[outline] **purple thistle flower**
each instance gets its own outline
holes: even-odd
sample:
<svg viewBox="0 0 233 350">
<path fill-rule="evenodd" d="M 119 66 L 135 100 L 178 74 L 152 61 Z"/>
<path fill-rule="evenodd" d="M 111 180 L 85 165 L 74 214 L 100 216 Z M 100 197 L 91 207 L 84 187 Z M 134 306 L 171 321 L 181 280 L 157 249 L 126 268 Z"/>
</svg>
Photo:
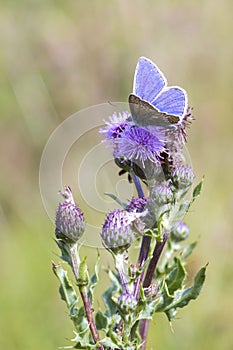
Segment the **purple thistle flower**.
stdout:
<svg viewBox="0 0 233 350">
<path fill-rule="evenodd" d="M 160 154 L 164 151 L 164 144 L 156 135 L 145 128 L 140 127 L 136 126 L 128 126 L 121 135 L 121 137 L 116 139 L 117 148 L 114 151 L 114 158 L 123 158 L 123 160 L 130 160 L 134 162 L 139 161 L 142 165 L 144 169 L 145 166 L 145 161 L 149 160 L 154 163 L 159 163 Z"/>
<path fill-rule="evenodd" d="M 106 139 L 114 142 L 115 139 L 119 137 L 121 137 L 122 132 L 124 131 L 127 126 L 131 124 L 130 120 L 129 122 L 130 114 L 127 112 L 124 112 L 120 113 L 115 113 L 111 116 L 109 118 L 110 121 L 106 122 L 106 126 L 105 129 L 100 129 L 100 133 L 105 135 Z"/>
<path fill-rule="evenodd" d="M 191 123 L 194 118 L 191 114 L 191 108 L 188 108 L 186 115 L 183 118 L 181 122 L 172 128 L 168 128 L 163 130 L 164 134 L 166 153 L 167 152 L 168 161 L 172 163 L 174 165 L 172 166 L 177 166 L 183 163 L 184 159 L 183 151 L 183 147 L 187 139 L 187 136 L 186 129 Z"/>
<path fill-rule="evenodd" d="M 109 249 L 115 253 L 120 253 L 128 249 L 136 237 L 135 234 L 136 229 L 135 228 L 134 223 L 137 223 L 141 214 L 135 213 L 130 213 L 124 210 L 115 209 L 108 214 L 103 226 L 101 235 L 104 246 Z"/>
<path fill-rule="evenodd" d="M 85 223 L 83 214 L 77 205 L 75 204 L 71 190 L 69 187 L 66 187 L 64 193 L 60 192 L 62 196 L 63 196 L 65 200 L 59 204 L 56 213 L 56 218 L 55 223 L 56 227 L 55 232 L 57 238 L 62 239 L 66 241 L 70 241 L 74 243 L 79 240 L 84 232 L 85 228 Z"/>
</svg>

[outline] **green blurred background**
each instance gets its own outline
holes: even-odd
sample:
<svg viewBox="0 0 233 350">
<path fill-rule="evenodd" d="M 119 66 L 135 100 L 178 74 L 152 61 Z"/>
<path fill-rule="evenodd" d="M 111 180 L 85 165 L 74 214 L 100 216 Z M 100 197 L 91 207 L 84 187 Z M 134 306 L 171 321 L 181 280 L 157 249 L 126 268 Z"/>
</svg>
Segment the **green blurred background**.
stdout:
<svg viewBox="0 0 233 350">
<path fill-rule="evenodd" d="M 0 348 L 5 350 L 16 349 L 50 350 L 69 344 L 66 338 L 72 337 L 72 325 L 67 316 L 65 305 L 60 301 L 57 289 L 58 284 L 51 270 L 51 259 L 59 261 L 54 253 L 58 253 L 53 240 L 53 227 L 41 203 L 38 182 L 38 168 L 43 148 L 52 131 L 66 118 L 80 109 L 108 101 L 125 101 L 131 90 L 134 69 L 139 56 L 144 55 L 156 62 L 168 78 L 170 85 L 176 84 L 186 88 L 196 118 L 189 133 L 188 146 L 197 179 L 205 175 L 204 191 L 193 207 L 186 220 L 190 225 L 193 239 L 200 238 L 198 248 L 189 261 L 188 266 L 191 278 L 199 267 L 209 261 L 207 280 L 200 297 L 187 308 L 179 311 L 178 318 L 173 324 L 173 332 L 164 315 L 158 315 L 151 324 L 148 349 L 184 350 L 201 349 L 233 349 L 232 315 L 233 273 L 232 253 L 233 243 L 232 221 L 233 213 L 232 179 L 233 163 L 233 120 L 232 116 L 233 104 L 232 94 L 233 82 L 233 23 L 232 18 L 233 4 L 232 0 L 216 1 L 212 0 L 114 1 L 59 0 L 55 1 L 35 0 L 11 0 L 0 3 L 0 68 L 1 72 L 0 87 L 0 145 L 1 152 L 0 193 L 1 197 L 0 214 L 0 272 L 1 276 L 0 297 Z M 83 248 L 93 264 L 96 255 L 91 248 Z M 104 264 L 111 261 L 111 257 L 106 255 Z"/>
</svg>

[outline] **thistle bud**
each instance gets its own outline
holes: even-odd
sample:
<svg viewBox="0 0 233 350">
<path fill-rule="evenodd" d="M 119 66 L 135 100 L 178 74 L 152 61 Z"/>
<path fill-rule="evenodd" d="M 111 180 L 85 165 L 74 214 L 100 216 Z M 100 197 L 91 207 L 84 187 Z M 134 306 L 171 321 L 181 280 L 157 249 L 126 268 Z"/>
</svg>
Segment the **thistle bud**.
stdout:
<svg viewBox="0 0 233 350">
<path fill-rule="evenodd" d="M 172 179 L 174 184 L 176 188 L 181 189 L 185 189 L 189 188 L 192 184 L 194 180 L 194 175 L 193 171 L 191 167 L 187 166 L 179 165 L 181 166 L 177 166 L 172 172 Z"/>
<path fill-rule="evenodd" d="M 155 204 L 156 203 L 158 205 L 163 205 L 167 204 L 171 202 L 173 198 L 173 194 L 170 188 L 166 185 L 157 184 L 151 191 L 151 198 Z"/>
<path fill-rule="evenodd" d="M 103 226 L 101 235 L 104 246 L 109 249 L 115 253 L 120 253 L 128 249 L 136 237 L 134 232 L 136 227 L 134 225 L 139 219 L 140 214 L 134 213 L 130 213 L 124 210 L 115 209 L 109 213 L 105 221 Z"/>
<path fill-rule="evenodd" d="M 182 241 L 186 239 L 189 235 L 189 229 L 188 225 L 181 221 L 177 221 L 175 222 L 174 223 L 171 232 L 171 238 L 176 242 Z"/>
<path fill-rule="evenodd" d="M 63 202 L 59 203 L 56 213 L 56 218 L 55 223 L 56 227 L 55 232 L 57 238 L 74 243 L 78 241 L 84 232 L 85 228 L 85 223 L 83 214 L 77 205 L 75 204 L 71 190 L 69 187 L 66 187 L 64 193 L 60 192 L 64 198 Z"/>
<path fill-rule="evenodd" d="M 133 311 L 137 305 L 137 301 L 133 295 L 127 293 L 123 293 L 123 294 L 119 296 L 118 300 L 118 304 L 119 308 L 123 314 L 128 314 L 132 312 Z"/>
</svg>

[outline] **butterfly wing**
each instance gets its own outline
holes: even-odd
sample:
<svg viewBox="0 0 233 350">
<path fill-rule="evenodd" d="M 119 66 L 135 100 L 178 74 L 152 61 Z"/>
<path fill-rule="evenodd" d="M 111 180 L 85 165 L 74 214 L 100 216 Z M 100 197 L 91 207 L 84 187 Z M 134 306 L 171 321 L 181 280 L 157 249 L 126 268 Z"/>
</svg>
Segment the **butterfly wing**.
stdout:
<svg viewBox="0 0 233 350">
<path fill-rule="evenodd" d="M 179 87 L 170 87 L 163 89 L 159 96 L 158 96 L 153 100 L 151 104 L 159 111 L 167 114 L 179 117 L 180 120 L 182 120 L 182 117 L 186 114 L 188 105 L 188 101 L 187 94 L 185 90 Z"/>
<path fill-rule="evenodd" d="M 179 121 L 179 117 L 167 114 L 159 111 L 152 105 L 148 102 L 143 100 L 137 96 L 133 94 L 129 94 L 129 104 L 132 117 L 136 124 L 140 125 L 141 126 L 146 126 L 150 125 L 157 126 L 169 127 L 171 123 L 172 124 L 176 123 Z"/>
<path fill-rule="evenodd" d="M 150 60 L 144 57 L 141 57 L 138 62 L 136 68 L 134 77 L 133 94 L 134 94 L 141 98 L 141 99 L 150 103 L 155 100 L 160 93 L 167 85 L 167 81 L 163 74 L 155 64 Z"/>
<path fill-rule="evenodd" d="M 137 64 L 134 77 L 133 93 L 129 97 L 129 103 L 132 116 L 135 122 L 140 125 L 160 125 L 160 123 L 175 124 L 182 120 L 187 111 L 188 101 L 186 92 L 182 88 L 174 86 L 175 87 L 167 87 L 167 81 L 163 74 L 153 62 L 147 58 L 141 57 Z"/>
</svg>

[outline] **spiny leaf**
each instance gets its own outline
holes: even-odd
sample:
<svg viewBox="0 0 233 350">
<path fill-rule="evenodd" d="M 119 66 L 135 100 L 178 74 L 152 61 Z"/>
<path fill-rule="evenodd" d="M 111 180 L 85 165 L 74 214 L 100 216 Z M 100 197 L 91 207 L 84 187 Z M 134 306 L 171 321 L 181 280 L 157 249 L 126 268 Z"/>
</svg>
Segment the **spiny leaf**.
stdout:
<svg viewBox="0 0 233 350">
<path fill-rule="evenodd" d="M 72 262 L 70 257 L 70 253 L 69 244 L 68 244 L 61 239 L 55 239 L 55 241 L 61 251 L 62 255 L 60 257 L 63 261 L 67 262 L 70 266 L 72 266 Z"/>
<path fill-rule="evenodd" d="M 65 301 L 68 307 L 69 311 L 73 308 L 76 303 L 77 305 L 78 299 L 77 295 L 71 283 L 68 278 L 67 273 L 67 271 L 63 270 L 63 269 L 60 264 L 56 265 L 53 262 L 53 270 L 55 274 L 59 280 L 61 285 L 60 286 L 60 293 L 63 301 L 64 300 Z"/>
<path fill-rule="evenodd" d="M 166 282 L 168 289 L 170 295 L 173 295 L 176 290 L 181 289 L 186 276 L 186 272 L 184 267 L 180 258 L 175 258 L 174 261 L 175 262 L 174 267 L 171 272 L 167 275 Z"/>
<path fill-rule="evenodd" d="M 165 312 L 169 320 L 169 321 L 173 320 L 176 314 L 176 309 L 178 308 L 182 308 L 187 305 L 190 301 L 196 299 L 199 295 L 205 280 L 205 274 L 207 266 L 207 265 L 203 267 L 199 270 L 199 271 L 195 277 L 193 286 L 186 289 L 177 290 L 172 297 L 169 293 L 166 283 L 165 284 L 163 292 L 163 296 L 162 296 L 158 305 L 156 306 L 155 311 L 160 312 L 162 311 Z"/>
<path fill-rule="evenodd" d="M 107 337 L 101 340 L 102 345 L 106 347 L 107 348 L 116 348 L 118 345 L 114 342 L 113 341 L 111 338 Z"/>
<path fill-rule="evenodd" d="M 196 246 L 198 242 L 196 241 L 194 242 L 193 242 L 185 247 L 183 250 L 181 257 L 183 261 L 189 256 L 190 256 L 192 252 Z"/>
<path fill-rule="evenodd" d="M 106 314 L 107 316 L 111 316 L 115 314 L 117 310 L 116 304 L 113 302 L 112 298 L 115 293 L 121 290 L 121 286 L 117 276 L 109 269 L 108 273 L 112 283 L 107 290 L 103 293 L 102 297 L 104 302 L 106 306 Z"/>
<path fill-rule="evenodd" d="M 96 325 L 98 330 L 106 329 L 108 324 L 108 319 L 106 315 L 100 310 L 98 310 L 96 314 L 95 319 Z"/>
<path fill-rule="evenodd" d="M 67 276 L 67 271 L 63 270 L 60 264 L 56 265 L 53 262 L 53 270 L 55 274 L 58 278 L 60 282 L 60 287 L 59 289 L 62 300 L 66 302 L 69 312 L 70 317 L 72 320 L 74 324 L 75 328 L 79 334 L 82 334 L 81 338 L 83 339 L 84 338 L 86 333 L 89 329 L 88 322 L 86 318 L 85 311 L 83 305 L 80 309 L 78 306 L 78 298 L 76 292 L 73 287 Z"/>
<path fill-rule="evenodd" d="M 151 300 L 144 303 L 144 305 L 143 309 L 138 315 L 136 319 L 136 320 L 147 319 L 152 319 L 152 317 L 155 311 L 155 305 L 159 302 L 155 300 Z"/>
<path fill-rule="evenodd" d="M 75 333 L 75 338 L 71 340 L 76 343 L 72 348 L 77 349 L 83 349 L 90 350 L 97 349 L 97 346 L 95 345 L 89 344 L 89 342 L 88 338 L 86 339 L 87 338 L 83 338 L 77 333 Z"/>
<path fill-rule="evenodd" d="M 98 253 L 97 261 L 95 265 L 95 271 L 93 275 L 91 277 L 89 281 L 88 288 L 88 295 L 91 302 L 92 303 L 93 303 L 94 295 L 94 289 L 96 286 L 99 280 L 99 270 L 100 256 Z"/>
<path fill-rule="evenodd" d="M 204 178 L 204 177 L 203 177 L 199 184 L 194 188 L 193 195 L 193 202 L 200 194 L 203 186 Z"/>
<path fill-rule="evenodd" d="M 191 205 L 191 202 L 187 200 L 182 202 L 176 215 L 176 220 L 182 219 L 188 211 Z"/>
</svg>

